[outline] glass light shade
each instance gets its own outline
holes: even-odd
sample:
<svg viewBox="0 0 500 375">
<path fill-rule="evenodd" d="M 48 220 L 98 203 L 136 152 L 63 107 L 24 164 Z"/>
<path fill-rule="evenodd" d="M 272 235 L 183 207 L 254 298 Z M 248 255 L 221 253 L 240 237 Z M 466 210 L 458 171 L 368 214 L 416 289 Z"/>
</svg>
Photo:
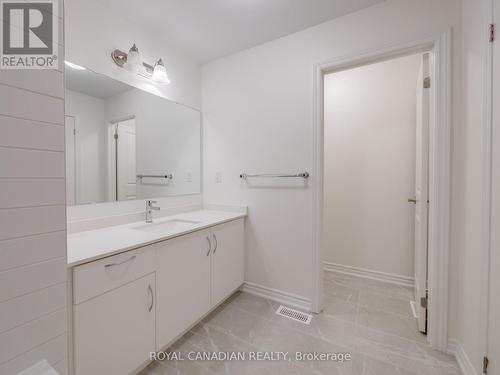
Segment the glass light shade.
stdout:
<svg viewBox="0 0 500 375">
<path fill-rule="evenodd" d="M 170 83 L 165 66 L 164 65 L 162 59 L 159 59 L 157 63 L 155 64 L 153 72 L 152 79 L 156 82 L 165 84 L 169 84 Z"/>
<path fill-rule="evenodd" d="M 144 69 L 141 56 L 138 49 L 135 44 L 130 48 L 128 55 L 127 56 L 127 60 L 124 66 L 124 68 L 130 71 L 138 74 L 142 73 Z"/>
</svg>

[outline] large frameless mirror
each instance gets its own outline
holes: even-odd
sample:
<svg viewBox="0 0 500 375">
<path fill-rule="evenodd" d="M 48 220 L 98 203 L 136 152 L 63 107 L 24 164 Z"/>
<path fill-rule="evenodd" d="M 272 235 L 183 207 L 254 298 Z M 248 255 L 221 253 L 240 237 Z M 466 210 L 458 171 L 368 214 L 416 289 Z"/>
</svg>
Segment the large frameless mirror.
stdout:
<svg viewBox="0 0 500 375">
<path fill-rule="evenodd" d="M 72 205 L 162 197 L 167 196 L 200 193 L 201 135 L 200 112 L 191 108 L 168 100 L 84 68 L 76 66 L 76 68 L 66 67 L 66 158 L 67 204 Z"/>
</svg>

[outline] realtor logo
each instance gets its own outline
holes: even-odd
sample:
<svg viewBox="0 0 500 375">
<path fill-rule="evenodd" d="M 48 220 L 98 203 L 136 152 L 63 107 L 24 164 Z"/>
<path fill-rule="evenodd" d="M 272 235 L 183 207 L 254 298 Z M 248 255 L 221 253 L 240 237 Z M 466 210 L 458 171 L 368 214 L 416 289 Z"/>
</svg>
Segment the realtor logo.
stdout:
<svg viewBox="0 0 500 375">
<path fill-rule="evenodd" d="M 57 14 L 58 8 L 57 0 L 34 0 L 30 1 L 18 0 L 0 0 L 0 18 L 2 19 L 0 55 L 0 69 L 58 69 L 58 18 Z"/>
</svg>

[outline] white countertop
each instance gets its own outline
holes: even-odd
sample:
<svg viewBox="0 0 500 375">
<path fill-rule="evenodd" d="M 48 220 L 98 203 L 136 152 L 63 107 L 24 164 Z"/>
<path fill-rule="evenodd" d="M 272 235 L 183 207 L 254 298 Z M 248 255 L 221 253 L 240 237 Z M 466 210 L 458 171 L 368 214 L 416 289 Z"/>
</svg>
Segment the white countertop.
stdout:
<svg viewBox="0 0 500 375">
<path fill-rule="evenodd" d="M 146 222 L 142 221 L 83 232 L 68 234 L 68 240 L 67 257 L 68 267 L 72 267 L 108 256 L 157 242 L 233 220 L 246 216 L 246 213 L 214 210 L 200 210 L 169 216 L 165 216 L 154 220 L 153 225 L 175 220 L 184 220 L 196 222 L 192 224 L 178 225 L 177 228 L 166 228 L 162 230 L 151 232 L 135 229 L 134 228 L 146 226 Z"/>
</svg>

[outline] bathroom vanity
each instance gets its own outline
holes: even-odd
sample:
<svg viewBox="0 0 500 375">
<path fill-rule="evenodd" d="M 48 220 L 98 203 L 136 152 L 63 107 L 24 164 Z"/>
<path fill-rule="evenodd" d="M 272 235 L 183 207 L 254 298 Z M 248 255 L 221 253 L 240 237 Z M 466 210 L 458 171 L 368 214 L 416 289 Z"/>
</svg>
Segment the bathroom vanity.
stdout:
<svg viewBox="0 0 500 375">
<path fill-rule="evenodd" d="M 199 197 L 201 193 L 201 114 L 198 110 L 170 101 L 147 90 L 132 86 L 84 67 L 66 69 L 66 165 L 68 237 L 68 278 L 70 282 L 68 305 L 70 325 L 70 369 L 74 375 L 123 375 L 135 373 L 149 362 L 150 354 L 166 348 L 242 285 L 244 278 L 244 219 L 247 209 L 233 208 L 204 209 Z M 183 196 L 183 204 L 172 206 L 173 196 Z M 168 207 L 160 210 L 164 202 Z M 142 211 L 146 200 L 146 212 Z"/>
<path fill-rule="evenodd" d="M 163 350 L 240 287 L 244 279 L 244 219 L 246 212 L 199 210 L 155 219 L 153 223 L 137 222 L 71 234 L 68 237 L 68 264 L 71 283 L 70 304 L 72 366 L 76 375 L 100 374 L 121 375 L 134 373 L 149 361 L 150 353 Z"/>
</svg>

